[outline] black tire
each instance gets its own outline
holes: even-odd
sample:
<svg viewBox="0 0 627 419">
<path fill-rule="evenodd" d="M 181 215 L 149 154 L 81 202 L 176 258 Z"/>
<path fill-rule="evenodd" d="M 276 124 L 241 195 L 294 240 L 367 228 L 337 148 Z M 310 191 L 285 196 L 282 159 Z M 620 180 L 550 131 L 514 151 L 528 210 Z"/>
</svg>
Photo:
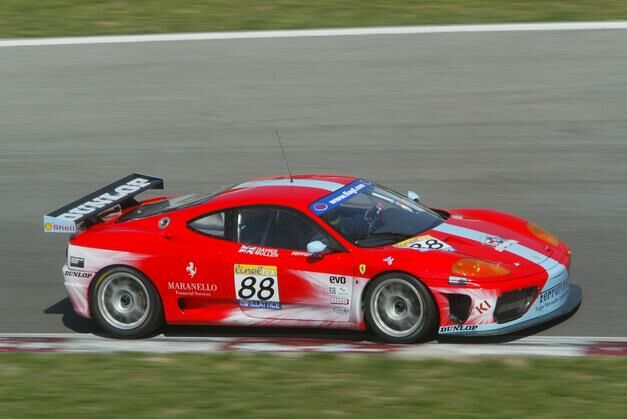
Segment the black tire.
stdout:
<svg viewBox="0 0 627 419">
<path fill-rule="evenodd" d="M 103 272 L 96 278 L 91 290 L 92 315 L 98 324 L 105 332 L 113 337 L 130 339 L 142 337 L 153 333 L 163 325 L 163 309 L 160 297 L 151 281 L 139 271 L 126 267 L 114 267 Z"/>
<path fill-rule="evenodd" d="M 439 316 L 436 303 L 426 286 L 413 276 L 402 273 L 389 273 L 376 278 L 367 288 L 364 300 L 364 307 L 366 323 L 380 338 L 389 343 L 412 343 L 429 340 L 434 336 L 439 320 Z"/>
</svg>

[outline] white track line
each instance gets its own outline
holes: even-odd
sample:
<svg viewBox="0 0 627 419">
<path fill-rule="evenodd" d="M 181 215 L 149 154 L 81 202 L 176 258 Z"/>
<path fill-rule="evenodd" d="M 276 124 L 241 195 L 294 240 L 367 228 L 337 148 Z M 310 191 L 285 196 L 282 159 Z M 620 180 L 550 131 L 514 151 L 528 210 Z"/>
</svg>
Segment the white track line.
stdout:
<svg viewBox="0 0 627 419">
<path fill-rule="evenodd" d="M 46 46 L 107 44 L 124 43 L 160 42 L 183 41 L 216 40 L 316 37 L 341 36 L 384 35 L 424 34 L 449 33 L 485 32 L 561 31 L 627 29 L 627 21 L 608 21 L 606 22 L 580 22 L 546 23 L 502 24 L 447 25 L 405 26 L 325 29 L 226 32 L 184 33 L 143 35 L 98 36 L 19 39 L 0 40 L 0 47 Z"/>
</svg>

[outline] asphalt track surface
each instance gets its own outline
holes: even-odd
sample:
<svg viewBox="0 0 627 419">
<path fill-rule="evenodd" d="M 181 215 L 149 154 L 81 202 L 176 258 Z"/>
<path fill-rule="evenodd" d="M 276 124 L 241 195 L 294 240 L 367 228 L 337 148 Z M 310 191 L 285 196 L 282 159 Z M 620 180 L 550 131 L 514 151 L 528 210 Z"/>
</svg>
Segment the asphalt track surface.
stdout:
<svg viewBox="0 0 627 419">
<path fill-rule="evenodd" d="M 328 172 L 354 174 L 376 180 L 402 191 L 417 190 L 426 204 L 437 207 L 491 207 L 526 216 L 559 235 L 574 248 L 572 280 L 583 288 L 583 305 L 573 317 L 539 333 L 548 335 L 623 336 L 627 333 L 627 286 L 625 249 L 627 244 L 627 30 L 602 31 L 438 34 L 181 42 L 134 44 L 3 48 L 0 57 L 0 332 L 97 332 L 93 324 L 73 316 L 63 288 L 61 272 L 67 236 L 43 234 L 41 215 L 133 171 L 165 177 L 168 195 L 207 190 L 252 177 L 285 173 L 273 131 L 278 127 L 292 166 L 296 172 Z M 327 332 L 311 331 L 278 332 L 212 328 L 172 328 L 171 334 L 237 335 L 251 333 L 275 333 L 326 336 Z M 335 332 L 333 336 L 354 336 L 349 333 Z"/>
</svg>

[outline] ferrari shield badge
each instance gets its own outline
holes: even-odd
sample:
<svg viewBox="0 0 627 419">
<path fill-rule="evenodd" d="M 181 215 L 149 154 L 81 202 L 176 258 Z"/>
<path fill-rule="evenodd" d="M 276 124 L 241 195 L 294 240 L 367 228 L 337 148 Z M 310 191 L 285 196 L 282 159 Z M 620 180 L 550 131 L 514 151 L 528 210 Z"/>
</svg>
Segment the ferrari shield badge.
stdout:
<svg viewBox="0 0 627 419">
<path fill-rule="evenodd" d="M 366 265 L 364 264 L 360 264 L 359 267 L 359 271 L 362 275 L 365 274 L 366 270 Z"/>
</svg>

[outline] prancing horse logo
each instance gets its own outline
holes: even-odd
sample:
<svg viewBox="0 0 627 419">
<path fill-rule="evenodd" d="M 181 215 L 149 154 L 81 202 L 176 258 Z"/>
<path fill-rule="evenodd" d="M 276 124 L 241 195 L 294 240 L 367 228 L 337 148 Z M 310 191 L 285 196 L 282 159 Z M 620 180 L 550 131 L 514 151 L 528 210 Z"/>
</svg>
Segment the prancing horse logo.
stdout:
<svg viewBox="0 0 627 419">
<path fill-rule="evenodd" d="M 186 270 L 190 277 L 191 278 L 193 279 L 197 272 L 197 270 L 193 262 L 189 262 L 188 266 L 187 264 Z"/>
</svg>

